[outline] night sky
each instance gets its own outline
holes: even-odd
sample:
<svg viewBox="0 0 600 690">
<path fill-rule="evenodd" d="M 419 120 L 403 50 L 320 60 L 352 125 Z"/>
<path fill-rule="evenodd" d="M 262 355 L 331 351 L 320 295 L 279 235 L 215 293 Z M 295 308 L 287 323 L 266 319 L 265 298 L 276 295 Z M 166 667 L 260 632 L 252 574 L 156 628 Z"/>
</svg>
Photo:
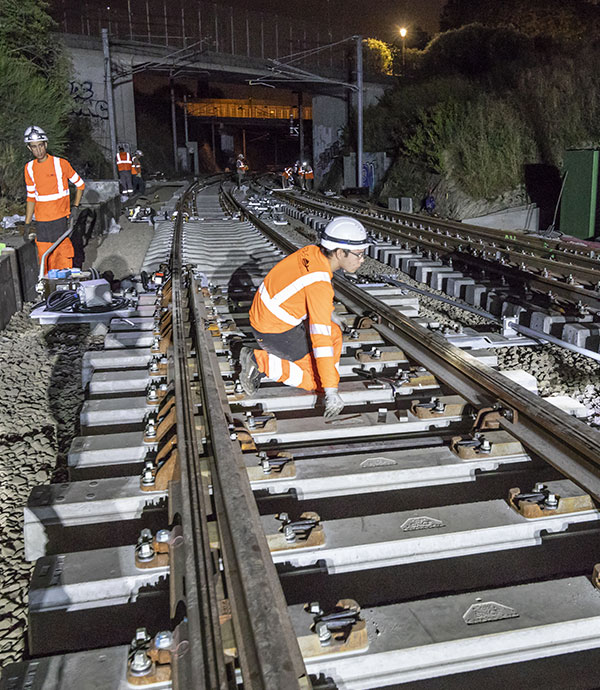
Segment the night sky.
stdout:
<svg viewBox="0 0 600 690">
<path fill-rule="evenodd" d="M 342 22 L 351 33 L 361 33 L 365 36 L 376 37 L 386 41 L 392 41 L 397 35 L 397 27 L 404 25 L 408 28 L 419 25 L 428 32 L 433 34 L 439 30 L 439 15 L 442 7 L 446 4 L 446 0 L 370 0 L 303 0 L 285 3 L 273 0 L 225 0 L 222 4 L 258 11 L 272 12 L 301 17 L 305 19 L 314 18 L 315 25 L 326 26 L 328 8 L 333 26 Z"/>
</svg>

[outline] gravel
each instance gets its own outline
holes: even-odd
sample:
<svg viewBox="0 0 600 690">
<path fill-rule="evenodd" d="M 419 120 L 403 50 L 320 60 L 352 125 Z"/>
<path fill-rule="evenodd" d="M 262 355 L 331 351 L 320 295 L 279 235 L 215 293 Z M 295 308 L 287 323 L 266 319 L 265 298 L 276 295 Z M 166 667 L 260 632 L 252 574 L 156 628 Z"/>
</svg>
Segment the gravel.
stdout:
<svg viewBox="0 0 600 690">
<path fill-rule="evenodd" d="M 78 433 L 78 415 L 84 396 L 81 386 L 81 359 L 84 351 L 99 346 L 99 339 L 90 336 L 87 326 L 43 327 L 29 318 L 30 304 L 24 310 L 14 315 L 4 331 L 0 332 L 0 364 L 3 374 L 3 404 L 0 410 L 0 612 L 0 666 L 19 660 L 25 648 L 26 608 L 27 592 L 33 565 L 24 561 L 23 536 L 23 509 L 31 491 L 36 485 L 65 479 L 66 458 L 72 437 Z"/>
</svg>

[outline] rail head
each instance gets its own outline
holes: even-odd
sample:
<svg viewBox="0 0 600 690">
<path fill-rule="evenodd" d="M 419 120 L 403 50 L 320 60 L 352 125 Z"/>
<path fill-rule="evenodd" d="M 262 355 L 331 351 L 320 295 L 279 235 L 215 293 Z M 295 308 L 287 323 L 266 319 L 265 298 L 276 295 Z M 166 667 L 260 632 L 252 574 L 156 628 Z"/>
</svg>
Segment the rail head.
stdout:
<svg viewBox="0 0 600 690">
<path fill-rule="evenodd" d="M 494 407 L 502 411 L 500 424 L 534 453 L 548 462 L 600 501 L 600 433 L 508 379 L 490 367 L 480 362 L 461 349 L 449 343 L 440 336 L 415 323 L 362 290 L 351 281 L 336 275 L 333 280 L 337 298 L 360 313 L 378 312 L 381 322 L 374 325 L 385 337 L 405 351 L 407 355 L 423 364 L 436 376 L 477 408 Z M 249 212 L 245 211 L 255 225 L 283 250 L 290 252 L 298 249 L 293 243 Z"/>
<path fill-rule="evenodd" d="M 230 413 L 223 381 L 207 324 L 207 315 L 200 287 L 190 271 L 183 268 L 181 258 L 183 212 L 176 219 L 171 268 L 173 291 L 173 364 L 176 374 L 178 441 L 181 471 L 181 502 L 186 553 L 181 563 L 186 581 L 186 628 L 190 645 L 188 654 L 176 666 L 176 687 L 189 687 L 224 688 L 230 687 L 219 621 L 219 603 L 226 598 L 230 604 L 238 659 L 244 687 L 255 690 L 278 688 L 309 690 L 311 686 L 287 609 L 287 605 L 268 546 L 237 438 L 231 439 Z M 219 590 L 214 569 L 214 554 L 211 550 L 207 522 L 216 518 L 224 579 Z M 201 454 L 196 431 L 199 407 L 203 418 L 206 443 Z M 196 188 L 193 184 L 182 197 L 180 211 L 184 209 Z M 196 370 L 199 385 L 194 392 L 191 368 Z M 188 341 L 191 335 L 195 360 L 190 359 Z M 206 476 L 206 463 L 210 467 L 210 481 Z"/>
</svg>

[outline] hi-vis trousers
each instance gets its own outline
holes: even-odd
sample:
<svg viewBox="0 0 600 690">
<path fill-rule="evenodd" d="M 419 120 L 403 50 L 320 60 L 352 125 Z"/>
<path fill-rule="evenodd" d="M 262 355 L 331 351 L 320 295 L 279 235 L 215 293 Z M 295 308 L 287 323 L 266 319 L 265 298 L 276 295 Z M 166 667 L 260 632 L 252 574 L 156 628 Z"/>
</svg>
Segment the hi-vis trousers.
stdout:
<svg viewBox="0 0 600 690">
<path fill-rule="evenodd" d="M 255 349 L 254 354 L 260 371 L 266 375 L 269 379 L 309 391 L 322 391 L 322 386 L 318 374 L 317 363 L 312 351 L 294 361 L 284 358 L 285 353 L 281 348 L 276 355 L 264 349 Z M 342 350 L 343 338 L 341 330 L 336 324 L 332 324 L 333 358 L 337 369 Z M 260 337 L 256 339 L 262 344 Z M 267 348 L 269 343 L 264 343 Z M 303 323 L 302 328 L 305 328 Z"/>
</svg>

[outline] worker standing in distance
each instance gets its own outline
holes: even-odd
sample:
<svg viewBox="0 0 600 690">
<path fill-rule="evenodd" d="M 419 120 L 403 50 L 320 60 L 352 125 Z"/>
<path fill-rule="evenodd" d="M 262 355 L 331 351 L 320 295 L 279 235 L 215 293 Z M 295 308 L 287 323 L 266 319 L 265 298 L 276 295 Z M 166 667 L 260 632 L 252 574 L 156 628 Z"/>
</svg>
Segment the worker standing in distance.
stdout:
<svg viewBox="0 0 600 690">
<path fill-rule="evenodd" d="M 282 188 L 287 189 L 293 185 L 293 170 L 292 166 L 286 166 L 282 173 Z"/>
<path fill-rule="evenodd" d="M 40 262 L 44 254 L 68 229 L 68 219 L 71 213 L 69 182 L 77 186 L 73 206 L 79 208 L 85 186 L 84 182 L 67 160 L 47 154 L 48 139 L 43 129 L 37 126 L 30 126 L 24 132 L 24 142 L 34 156 L 34 160 L 26 164 L 24 174 L 27 191 L 25 227 L 29 227 L 35 213 L 36 227 L 36 245 Z M 73 268 L 74 249 L 70 239 L 66 237 L 46 258 L 45 272 L 51 269 Z"/>
<path fill-rule="evenodd" d="M 145 194 L 145 185 L 141 171 L 141 158 L 144 154 L 138 148 L 135 152 L 132 158 L 132 166 L 131 170 L 133 183 L 133 189 L 134 193 Z"/>
<path fill-rule="evenodd" d="M 331 221 L 322 233 L 320 246 L 307 245 L 283 259 L 270 270 L 255 295 L 249 314 L 251 327 L 261 349 L 242 348 L 240 355 L 241 370 L 239 379 L 243 389 L 248 395 L 252 395 L 258 387 L 263 374 L 272 380 L 309 391 L 325 392 L 325 417 L 331 417 L 340 413 L 344 404 L 338 392 L 339 376 L 338 366 L 343 342 L 342 331 L 343 325 L 333 310 L 334 291 L 332 285 L 333 272 L 339 269 L 352 273 L 357 271 L 365 257 L 364 250 L 370 245 L 365 228 L 359 221 L 350 217 L 340 216 Z"/>
<path fill-rule="evenodd" d="M 129 195 L 133 193 L 132 168 L 132 160 L 128 151 L 126 151 L 124 146 L 120 145 L 118 148 L 118 152 L 116 158 L 117 165 L 122 194 Z"/>
<path fill-rule="evenodd" d="M 243 154 L 240 153 L 237 158 L 236 162 L 237 182 L 237 188 L 240 189 L 242 183 L 248 170 L 248 166 Z"/>
<path fill-rule="evenodd" d="M 305 190 L 305 175 L 304 164 L 300 164 L 298 168 L 298 173 L 299 185 L 302 190 Z"/>
<path fill-rule="evenodd" d="M 313 169 L 307 161 L 305 161 L 302 166 L 303 174 L 304 189 L 308 191 L 312 191 L 314 183 L 314 173 Z"/>
<path fill-rule="evenodd" d="M 293 175 L 294 183 L 298 186 L 302 188 L 301 167 L 300 159 L 296 161 L 293 167 Z"/>
</svg>

